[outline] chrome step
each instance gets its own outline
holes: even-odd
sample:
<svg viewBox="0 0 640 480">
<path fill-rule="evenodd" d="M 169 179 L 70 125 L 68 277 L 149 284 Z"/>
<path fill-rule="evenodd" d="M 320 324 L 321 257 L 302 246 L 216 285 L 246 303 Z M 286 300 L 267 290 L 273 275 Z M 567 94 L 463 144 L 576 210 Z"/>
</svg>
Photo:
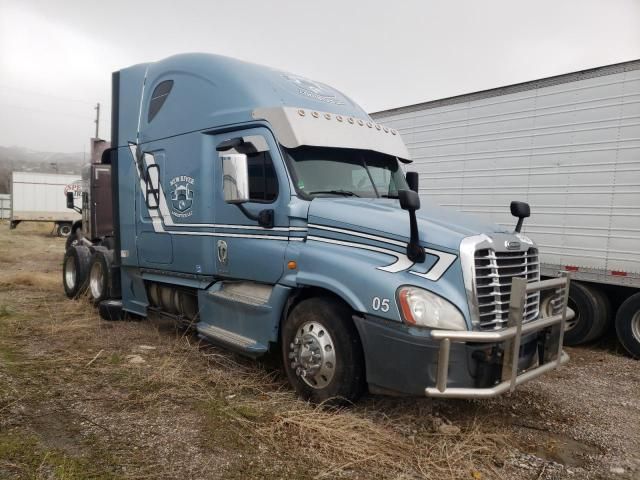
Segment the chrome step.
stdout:
<svg viewBox="0 0 640 480">
<path fill-rule="evenodd" d="M 258 353 L 267 351 L 267 347 L 259 343 L 253 339 L 212 325 L 200 322 L 196 326 L 197 330 L 200 334 L 213 340 L 221 342 L 228 345 L 234 346 L 243 350 Z"/>
</svg>

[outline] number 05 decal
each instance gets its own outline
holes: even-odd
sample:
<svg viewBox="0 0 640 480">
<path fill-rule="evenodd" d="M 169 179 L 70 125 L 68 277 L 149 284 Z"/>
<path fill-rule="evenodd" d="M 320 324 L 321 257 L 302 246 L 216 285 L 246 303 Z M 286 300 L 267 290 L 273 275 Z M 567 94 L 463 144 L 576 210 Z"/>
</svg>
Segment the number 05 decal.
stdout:
<svg viewBox="0 0 640 480">
<path fill-rule="evenodd" d="M 372 304 L 372 308 L 375 312 L 376 311 L 388 312 L 390 307 L 389 300 L 389 299 L 377 297 L 373 297 Z"/>
</svg>

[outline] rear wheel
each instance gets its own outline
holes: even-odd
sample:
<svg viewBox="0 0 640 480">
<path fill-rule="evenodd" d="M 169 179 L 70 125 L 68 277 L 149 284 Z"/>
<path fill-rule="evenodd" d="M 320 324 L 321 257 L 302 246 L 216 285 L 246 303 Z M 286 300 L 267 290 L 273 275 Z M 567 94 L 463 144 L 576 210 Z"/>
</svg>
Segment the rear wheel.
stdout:
<svg viewBox="0 0 640 480">
<path fill-rule="evenodd" d="M 611 308 L 607 298 L 602 292 L 595 288 L 588 285 L 577 282 L 571 282 L 570 287 L 568 305 L 575 313 L 575 317 L 567 323 L 563 341 L 567 345 L 577 345 L 595 340 L 605 331 L 609 321 Z"/>
<path fill-rule="evenodd" d="M 97 304 L 106 299 L 109 298 L 110 288 L 110 274 L 112 259 L 112 251 L 96 250 L 92 256 L 89 277 L 89 289 L 93 302 Z"/>
<path fill-rule="evenodd" d="M 615 323 L 617 336 L 620 342 L 628 353 L 636 359 L 640 359 L 640 293 L 636 293 L 623 302 L 619 308 L 616 317 Z"/>
<path fill-rule="evenodd" d="M 65 252 L 63 263 L 63 284 L 66 296 L 73 299 L 79 297 L 86 290 L 91 256 L 89 249 L 83 246 L 73 246 Z"/>
<path fill-rule="evenodd" d="M 315 403 L 328 402 L 337 404 L 355 402 L 365 390 L 365 373 L 364 358 L 358 333 L 351 319 L 351 311 L 347 306 L 329 298 L 311 298 L 298 303 L 285 320 L 282 330 L 282 350 L 285 368 L 289 381 L 300 396 Z"/>
</svg>

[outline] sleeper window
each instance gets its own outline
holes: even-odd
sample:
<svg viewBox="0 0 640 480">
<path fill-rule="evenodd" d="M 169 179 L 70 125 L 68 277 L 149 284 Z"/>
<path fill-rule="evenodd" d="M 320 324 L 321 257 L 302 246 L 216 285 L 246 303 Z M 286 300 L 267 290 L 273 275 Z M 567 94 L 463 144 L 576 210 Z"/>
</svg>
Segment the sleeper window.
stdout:
<svg viewBox="0 0 640 480">
<path fill-rule="evenodd" d="M 154 90 L 152 94 L 149 106 L 148 117 L 148 122 L 151 122 L 160 110 L 167 98 L 173 86 L 173 80 L 166 80 L 157 85 Z"/>
</svg>

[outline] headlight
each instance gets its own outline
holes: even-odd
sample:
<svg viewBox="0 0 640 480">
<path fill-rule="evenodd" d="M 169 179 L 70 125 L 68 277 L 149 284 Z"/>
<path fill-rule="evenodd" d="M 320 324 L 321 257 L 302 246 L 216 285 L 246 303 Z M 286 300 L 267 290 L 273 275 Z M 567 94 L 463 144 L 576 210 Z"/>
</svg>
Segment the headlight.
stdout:
<svg viewBox="0 0 640 480">
<path fill-rule="evenodd" d="M 423 289 L 415 287 L 405 286 L 398 289 L 398 299 L 404 321 L 408 324 L 416 326 L 447 330 L 466 330 L 467 328 L 464 318 L 458 309 L 452 304 L 438 295 Z"/>
</svg>

